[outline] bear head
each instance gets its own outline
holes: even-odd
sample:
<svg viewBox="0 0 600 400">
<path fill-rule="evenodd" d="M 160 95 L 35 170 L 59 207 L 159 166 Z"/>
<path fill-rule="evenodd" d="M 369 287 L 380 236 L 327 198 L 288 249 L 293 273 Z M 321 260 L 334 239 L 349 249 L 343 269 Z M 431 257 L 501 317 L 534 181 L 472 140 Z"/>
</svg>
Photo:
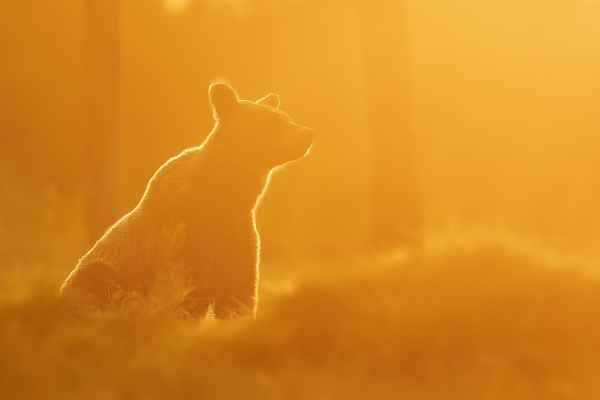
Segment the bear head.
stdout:
<svg viewBox="0 0 600 400">
<path fill-rule="evenodd" d="M 215 134 L 225 136 L 218 139 L 228 144 L 231 157 L 236 157 L 239 161 L 247 162 L 249 168 L 254 165 L 259 165 L 266 169 L 271 169 L 277 166 L 300 158 L 307 154 L 313 143 L 314 131 L 294 123 L 290 117 L 279 109 L 279 97 L 273 93 L 255 102 L 240 100 L 235 92 L 230 86 L 223 84 L 213 84 L 209 90 L 209 97 L 214 110 L 213 114 L 219 129 L 215 129 Z"/>
</svg>

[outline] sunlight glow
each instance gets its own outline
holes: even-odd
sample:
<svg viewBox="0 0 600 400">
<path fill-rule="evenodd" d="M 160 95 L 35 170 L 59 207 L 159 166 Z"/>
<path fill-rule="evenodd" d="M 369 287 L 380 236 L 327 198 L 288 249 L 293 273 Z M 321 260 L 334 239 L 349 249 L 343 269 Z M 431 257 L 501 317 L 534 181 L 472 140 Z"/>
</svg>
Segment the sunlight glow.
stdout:
<svg viewBox="0 0 600 400">
<path fill-rule="evenodd" d="M 175 13 L 175 14 L 184 12 L 189 6 L 191 2 L 191 0 L 164 0 L 164 5 L 168 12 Z"/>
<path fill-rule="evenodd" d="M 600 0 L 312 0 L 154 0 L 10 1 L 0 1 L 0 399 L 329 399 L 600 400 L 600 20 Z"/>
</svg>

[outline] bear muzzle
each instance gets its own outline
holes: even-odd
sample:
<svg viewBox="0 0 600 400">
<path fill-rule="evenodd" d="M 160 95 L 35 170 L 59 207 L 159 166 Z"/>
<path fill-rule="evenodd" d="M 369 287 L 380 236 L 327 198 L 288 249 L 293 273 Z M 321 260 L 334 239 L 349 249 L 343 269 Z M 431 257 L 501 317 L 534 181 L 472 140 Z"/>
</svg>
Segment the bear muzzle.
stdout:
<svg viewBox="0 0 600 400">
<path fill-rule="evenodd" d="M 306 155 L 310 150 L 314 142 L 314 139 L 315 133 L 312 129 L 303 127 L 300 133 L 303 153 L 302 156 Z"/>
</svg>

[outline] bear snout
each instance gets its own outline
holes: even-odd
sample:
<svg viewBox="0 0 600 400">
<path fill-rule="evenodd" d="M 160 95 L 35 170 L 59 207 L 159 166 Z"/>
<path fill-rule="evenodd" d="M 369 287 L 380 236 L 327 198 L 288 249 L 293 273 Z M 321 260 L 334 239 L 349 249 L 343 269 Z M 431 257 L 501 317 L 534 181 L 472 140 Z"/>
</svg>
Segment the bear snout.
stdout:
<svg viewBox="0 0 600 400">
<path fill-rule="evenodd" d="M 298 135 L 299 137 L 299 150 L 298 148 L 300 154 L 298 158 L 302 157 L 308 154 L 313 145 L 315 132 L 309 128 L 302 127 Z"/>
<path fill-rule="evenodd" d="M 303 127 L 301 131 L 302 142 L 306 145 L 308 151 L 308 149 L 312 145 L 314 141 L 315 132 L 312 129 Z"/>
</svg>

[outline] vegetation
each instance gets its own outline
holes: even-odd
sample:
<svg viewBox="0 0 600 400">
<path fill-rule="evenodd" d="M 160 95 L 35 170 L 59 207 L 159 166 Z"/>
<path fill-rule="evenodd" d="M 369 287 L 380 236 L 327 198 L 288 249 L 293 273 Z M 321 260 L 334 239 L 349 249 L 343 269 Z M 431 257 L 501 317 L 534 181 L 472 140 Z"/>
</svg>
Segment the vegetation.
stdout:
<svg viewBox="0 0 600 400">
<path fill-rule="evenodd" d="M 153 399 L 171 398 L 270 399 L 338 398 L 483 399 L 596 399 L 600 393 L 597 381 L 600 327 L 598 263 L 591 258 L 566 257 L 519 238 L 487 231 L 430 235 L 420 250 L 376 255 L 344 261 L 305 261 L 296 265 L 271 262 L 262 265 L 258 319 L 233 321 L 202 320 L 68 321 L 60 314 L 57 291 L 73 261 L 82 253 L 77 240 L 82 225 L 72 218 L 67 227 L 50 227 L 45 233 L 49 248 L 71 248 L 72 252 L 26 265 L 13 257 L 10 265 L 5 264 L 0 311 L 0 398 Z M 4 261 L 12 259 L 6 251 Z"/>
</svg>

